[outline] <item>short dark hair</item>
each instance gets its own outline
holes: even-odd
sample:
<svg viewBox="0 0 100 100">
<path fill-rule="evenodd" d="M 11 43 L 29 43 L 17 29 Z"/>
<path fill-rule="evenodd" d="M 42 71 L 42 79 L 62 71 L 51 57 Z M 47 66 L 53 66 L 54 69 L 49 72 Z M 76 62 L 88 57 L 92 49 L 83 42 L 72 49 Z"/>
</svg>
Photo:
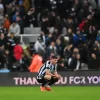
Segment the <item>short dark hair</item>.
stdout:
<svg viewBox="0 0 100 100">
<path fill-rule="evenodd" d="M 50 59 L 57 59 L 58 57 L 54 55 L 50 57 L 52 58 Z"/>
</svg>

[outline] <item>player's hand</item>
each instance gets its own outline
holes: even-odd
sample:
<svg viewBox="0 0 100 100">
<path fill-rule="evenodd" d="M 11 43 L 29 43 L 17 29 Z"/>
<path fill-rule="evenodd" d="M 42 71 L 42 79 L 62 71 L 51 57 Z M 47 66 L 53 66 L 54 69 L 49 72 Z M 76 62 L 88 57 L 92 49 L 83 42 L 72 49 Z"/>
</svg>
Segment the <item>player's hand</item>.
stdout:
<svg viewBox="0 0 100 100">
<path fill-rule="evenodd" d="M 59 79 L 61 79 L 61 75 L 59 75 Z"/>
<path fill-rule="evenodd" d="M 59 79 L 62 77 L 58 74 L 54 76 L 58 79 Z"/>
</svg>

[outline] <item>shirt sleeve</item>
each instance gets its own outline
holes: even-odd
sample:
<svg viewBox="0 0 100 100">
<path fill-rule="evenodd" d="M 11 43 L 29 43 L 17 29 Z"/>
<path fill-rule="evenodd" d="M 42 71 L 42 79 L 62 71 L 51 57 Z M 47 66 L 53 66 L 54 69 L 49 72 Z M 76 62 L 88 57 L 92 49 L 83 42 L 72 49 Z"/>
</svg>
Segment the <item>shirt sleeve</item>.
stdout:
<svg viewBox="0 0 100 100">
<path fill-rule="evenodd" d="M 76 70 L 79 70 L 80 65 L 80 61 L 77 61 Z"/>
<path fill-rule="evenodd" d="M 57 63 L 54 67 L 54 71 L 57 71 Z"/>
<path fill-rule="evenodd" d="M 52 64 L 48 61 L 45 63 L 46 69 L 50 70 L 50 65 Z"/>
</svg>

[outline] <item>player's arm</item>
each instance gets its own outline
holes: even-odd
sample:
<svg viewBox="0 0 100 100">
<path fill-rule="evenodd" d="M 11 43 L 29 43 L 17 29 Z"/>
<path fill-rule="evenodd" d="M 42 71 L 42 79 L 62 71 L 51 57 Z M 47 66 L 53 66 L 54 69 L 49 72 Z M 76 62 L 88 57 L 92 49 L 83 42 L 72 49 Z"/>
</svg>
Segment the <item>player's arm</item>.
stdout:
<svg viewBox="0 0 100 100">
<path fill-rule="evenodd" d="M 50 72 L 47 68 L 46 73 L 46 75 L 50 75 L 51 77 L 54 76 L 56 76 L 51 73 Z"/>
<path fill-rule="evenodd" d="M 48 62 L 46 65 L 46 75 L 48 75 L 52 77 L 52 76 L 56 76 L 54 75 L 50 72 L 50 64 Z"/>
<path fill-rule="evenodd" d="M 54 74 L 56 78 L 60 79 L 61 78 L 61 74 L 60 76 L 56 70 L 54 73 Z"/>
<path fill-rule="evenodd" d="M 51 80 L 51 76 L 52 77 L 56 76 L 54 75 L 50 72 L 50 64 L 47 64 L 46 67 L 46 72 L 44 78 L 48 80 Z"/>
<path fill-rule="evenodd" d="M 44 78 L 48 80 L 51 80 L 52 77 L 57 77 L 51 73 L 50 72 L 49 70 L 46 70 L 46 74 L 45 74 Z"/>
<path fill-rule="evenodd" d="M 57 65 L 55 65 L 55 70 L 54 74 L 56 77 L 56 78 L 60 79 L 61 77 L 62 76 L 58 74 L 57 69 Z"/>
</svg>

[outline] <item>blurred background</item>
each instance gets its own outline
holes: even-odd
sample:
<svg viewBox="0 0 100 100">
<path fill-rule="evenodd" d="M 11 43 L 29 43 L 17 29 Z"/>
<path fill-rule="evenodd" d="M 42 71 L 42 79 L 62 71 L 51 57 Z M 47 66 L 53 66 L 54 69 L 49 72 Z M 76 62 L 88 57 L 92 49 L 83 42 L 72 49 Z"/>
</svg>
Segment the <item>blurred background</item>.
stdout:
<svg viewBox="0 0 100 100">
<path fill-rule="evenodd" d="M 58 71 L 65 71 L 72 70 L 70 71 L 83 70 L 99 70 L 100 68 L 100 61 L 99 63 L 100 57 L 100 0 L 0 0 L 0 71 L 3 72 L 37 72 L 41 66 L 45 61 L 49 60 L 52 55 L 57 55 L 58 57 Z"/>
</svg>

